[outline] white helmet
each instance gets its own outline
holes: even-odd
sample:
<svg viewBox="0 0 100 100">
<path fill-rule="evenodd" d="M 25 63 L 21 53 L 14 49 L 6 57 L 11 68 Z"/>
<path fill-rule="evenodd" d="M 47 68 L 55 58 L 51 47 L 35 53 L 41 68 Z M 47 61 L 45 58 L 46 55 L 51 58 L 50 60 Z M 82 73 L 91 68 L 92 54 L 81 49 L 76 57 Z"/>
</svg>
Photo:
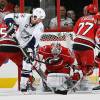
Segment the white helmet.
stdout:
<svg viewBox="0 0 100 100">
<path fill-rule="evenodd" d="M 54 55 L 59 55 L 61 52 L 61 44 L 59 43 L 52 43 L 51 46 L 52 46 L 51 53 Z"/>
<path fill-rule="evenodd" d="M 44 10 L 41 8 L 37 8 L 33 10 L 32 16 L 36 16 L 38 17 L 36 18 L 45 19 L 46 15 Z"/>
</svg>

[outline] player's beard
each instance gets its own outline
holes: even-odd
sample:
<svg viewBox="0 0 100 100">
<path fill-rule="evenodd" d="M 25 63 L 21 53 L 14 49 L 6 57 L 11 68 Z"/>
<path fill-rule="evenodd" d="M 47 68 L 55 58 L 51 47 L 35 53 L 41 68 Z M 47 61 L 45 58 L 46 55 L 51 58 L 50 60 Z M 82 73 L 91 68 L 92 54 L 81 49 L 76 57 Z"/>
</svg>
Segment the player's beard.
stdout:
<svg viewBox="0 0 100 100">
<path fill-rule="evenodd" d="M 32 23 L 31 18 L 30 21 L 30 26 L 33 27 L 37 24 L 36 23 Z"/>
<path fill-rule="evenodd" d="M 32 28 L 33 27 L 37 24 L 32 24 Z"/>
</svg>

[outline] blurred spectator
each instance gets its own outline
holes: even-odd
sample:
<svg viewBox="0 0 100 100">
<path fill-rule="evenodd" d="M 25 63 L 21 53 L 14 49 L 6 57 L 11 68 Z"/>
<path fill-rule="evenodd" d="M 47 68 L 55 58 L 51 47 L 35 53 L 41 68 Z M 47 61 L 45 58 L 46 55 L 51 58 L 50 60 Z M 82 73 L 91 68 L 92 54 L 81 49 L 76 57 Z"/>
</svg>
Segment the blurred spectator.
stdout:
<svg viewBox="0 0 100 100">
<path fill-rule="evenodd" d="M 66 14 L 66 10 L 64 6 L 60 6 L 60 10 L 61 24 L 61 29 L 65 29 L 70 28 L 70 30 L 73 26 L 73 22 L 72 19 L 67 17 Z M 57 29 L 58 24 L 57 23 L 57 17 L 53 18 L 52 18 L 50 22 L 50 26 L 49 24 L 50 29 Z"/>
<path fill-rule="evenodd" d="M 87 6 L 84 6 L 83 11 L 83 16 L 87 16 L 88 14 L 87 10 Z"/>
<path fill-rule="evenodd" d="M 14 8 L 14 13 L 19 13 L 20 12 L 20 8 L 18 4 L 16 4 Z"/>
<path fill-rule="evenodd" d="M 0 0 L 0 24 L 5 16 L 6 15 L 11 12 L 13 12 L 14 6 L 15 5 L 11 4 L 8 0 Z"/>
<path fill-rule="evenodd" d="M 76 19 L 76 15 L 74 11 L 75 10 L 68 10 L 67 13 L 67 17 L 71 18 L 75 25 Z"/>
</svg>

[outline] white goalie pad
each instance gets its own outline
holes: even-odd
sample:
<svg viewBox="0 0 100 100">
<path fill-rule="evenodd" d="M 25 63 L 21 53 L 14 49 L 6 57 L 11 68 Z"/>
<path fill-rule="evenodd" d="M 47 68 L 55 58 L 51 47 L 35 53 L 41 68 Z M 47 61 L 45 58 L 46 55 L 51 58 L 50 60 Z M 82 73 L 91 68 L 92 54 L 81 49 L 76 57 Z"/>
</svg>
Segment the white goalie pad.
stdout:
<svg viewBox="0 0 100 100">
<path fill-rule="evenodd" d="M 59 87 L 63 85 L 66 80 L 67 74 L 59 73 L 50 73 L 49 75 L 48 73 L 47 80 L 47 85 L 50 87 Z"/>
</svg>

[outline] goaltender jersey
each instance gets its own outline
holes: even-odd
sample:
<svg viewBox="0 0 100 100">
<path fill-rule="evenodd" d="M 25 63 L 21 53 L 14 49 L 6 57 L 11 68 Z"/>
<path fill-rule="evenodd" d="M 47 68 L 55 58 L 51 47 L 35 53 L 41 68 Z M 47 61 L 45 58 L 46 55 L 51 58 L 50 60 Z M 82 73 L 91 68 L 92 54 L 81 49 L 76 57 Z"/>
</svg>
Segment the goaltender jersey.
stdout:
<svg viewBox="0 0 100 100">
<path fill-rule="evenodd" d="M 70 50 L 69 49 L 62 46 L 61 47 L 61 51 L 59 55 L 58 56 L 59 60 L 57 62 L 53 62 L 50 64 L 46 64 L 46 73 L 45 71 L 46 74 L 54 72 L 55 73 L 64 73 L 69 74 L 70 72 L 69 73 L 70 69 L 66 68 L 67 65 L 72 65 L 74 61 L 74 57 Z M 43 57 L 43 58 L 46 62 L 47 59 L 52 58 L 50 59 L 54 58 L 54 56 L 51 51 L 52 50 L 52 46 L 50 45 L 46 45 L 44 46 L 39 48 L 38 53 L 44 56 Z"/>
</svg>

